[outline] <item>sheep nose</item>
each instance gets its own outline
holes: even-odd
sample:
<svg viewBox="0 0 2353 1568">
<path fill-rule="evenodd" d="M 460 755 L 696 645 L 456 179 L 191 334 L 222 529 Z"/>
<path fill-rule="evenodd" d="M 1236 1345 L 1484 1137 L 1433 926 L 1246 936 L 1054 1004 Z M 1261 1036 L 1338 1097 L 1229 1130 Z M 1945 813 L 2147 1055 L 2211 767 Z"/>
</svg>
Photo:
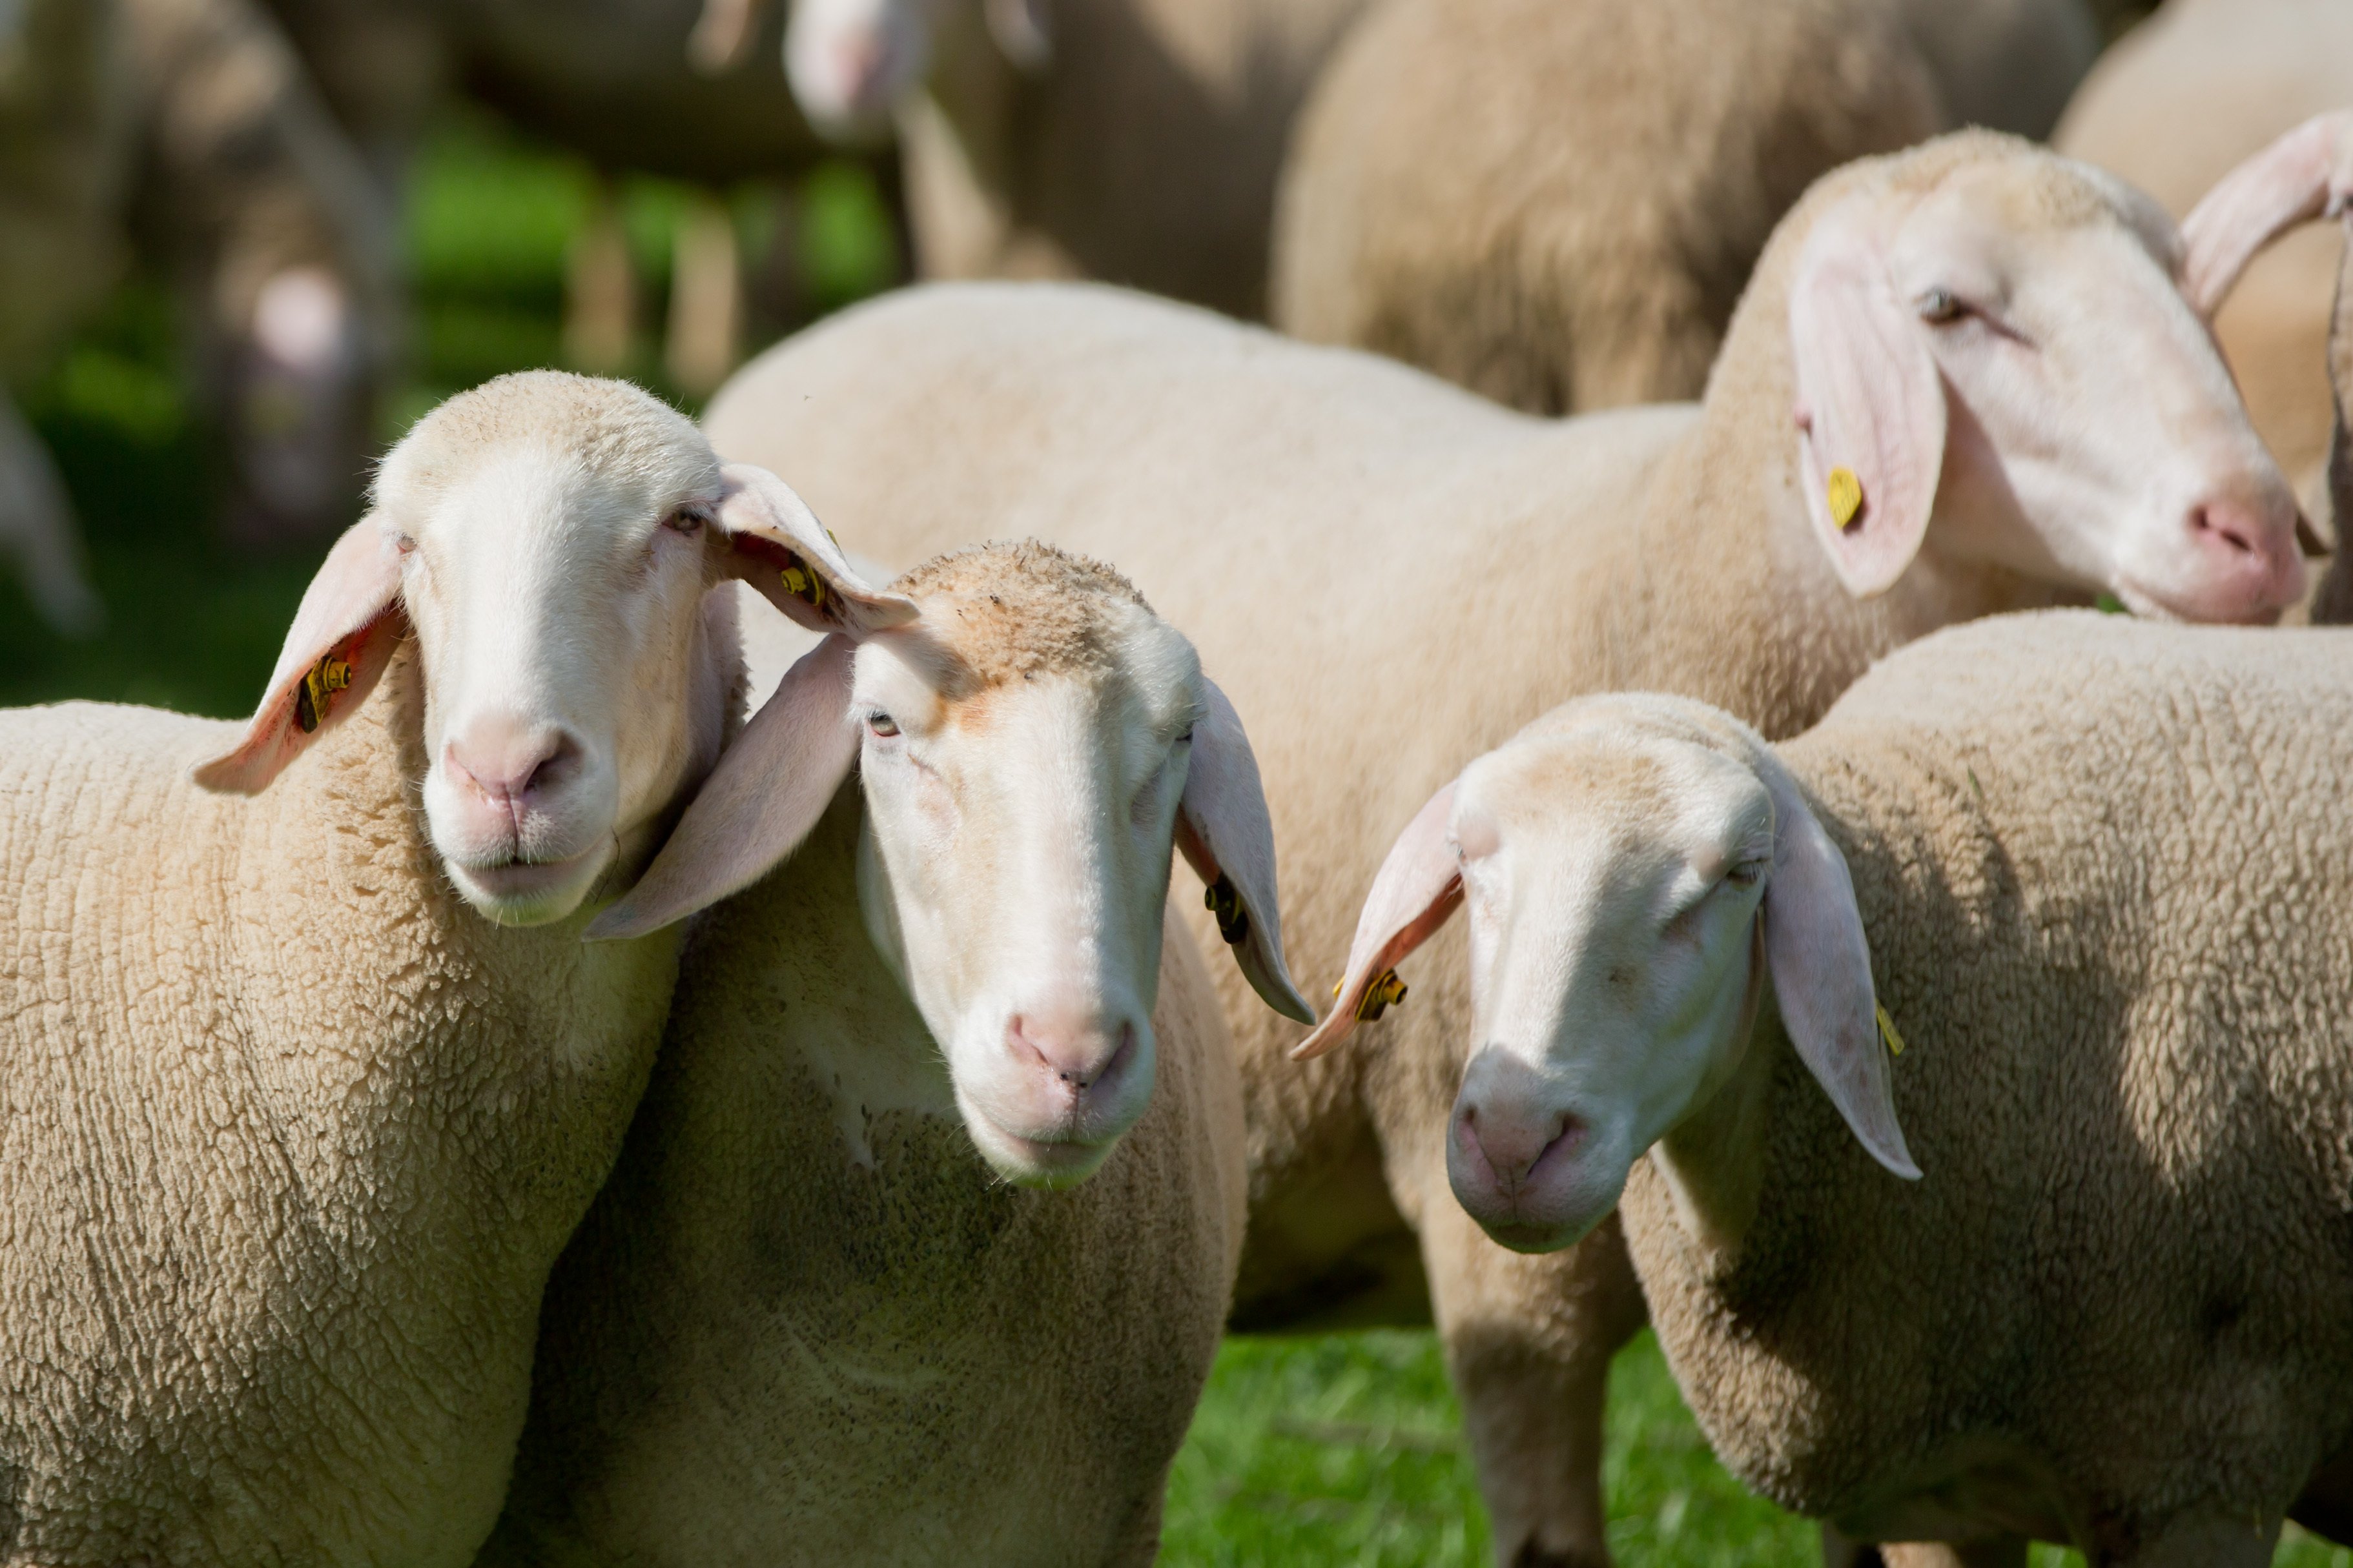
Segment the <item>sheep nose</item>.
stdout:
<svg viewBox="0 0 2353 1568">
<path fill-rule="evenodd" d="M 2239 496 L 2220 493 L 2202 499 L 2189 510 L 2184 523 L 2202 572 L 2232 596 L 2243 601 L 2249 619 L 2273 615 L 2302 600 L 2306 576 L 2295 528 L 2296 511 L 2283 493 L 2280 504 L 2266 506 Z"/>
<path fill-rule="evenodd" d="M 1573 1147 L 1583 1128 L 1577 1119 L 1564 1111 L 1520 1113 L 1493 1107 L 1483 1111 L 1474 1103 L 1462 1105 L 1456 1117 L 1455 1137 L 1464 1154 L 1477 1156 L 1473 1167 L 1484 1166 L 1498 1196 L 1515 1203 L 1546 1157 Z"/>
<path fill-rule="evenodd" d="M 1074 1103 L 1091 1099 L 1099 1101 L 1115 1097 L 1120 1082 L 1136 1057 L 1136 1030 L 1133 1020 L 1117 1020 L 1079 1013 L 1059 1016 L 1051 1012 L 1035 1010 L 1012 1016 L 1007 1026 L 1008 1050 L 1022 1065 L 1049 1074 Z"/>
<path fill-rule="evenodd" d="M 446 745 L 446 759 L 454 775 L 471 791 L 491 804 L 511 807 L 524 805 L 557 787 L 575 770 L 584 748 L 570 732 L 557 726 L 532 725 L 512 718 L 498 717 L 476 721 Z"/>
</svg>

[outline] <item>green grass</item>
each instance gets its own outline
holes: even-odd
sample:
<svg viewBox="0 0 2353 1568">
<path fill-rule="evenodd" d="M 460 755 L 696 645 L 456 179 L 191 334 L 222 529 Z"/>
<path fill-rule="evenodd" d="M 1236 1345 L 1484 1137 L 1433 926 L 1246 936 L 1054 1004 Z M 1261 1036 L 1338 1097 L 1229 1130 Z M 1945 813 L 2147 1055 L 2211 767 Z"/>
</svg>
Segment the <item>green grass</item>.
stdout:
<svg viewBox="0 0 2353 1568">
<path fill-rule="evenodd" d="M 0 706 L 88 696 L 229 717 L 248 710 L 323 544 L 262 558 L 240 555 L 216 541 L 217 464 L 178 384 L 170 303 L 152 282 L 129 284 L 43 381 L 25 393 L 26 410 L 57 453 L 81 514 L 111 626 L 94 642 L 67 645 L 40 629 L 15 582 L 0 573 Z M 1388 1332 L 1287 1340 L 1239 1338 L 1226 1345 L 1171 1485 L 1165 1561 L 1180 1568 L 1485 1564 L 1490 1543 L 1440 1356 L 1430 1333 Z M 428 149 L 409 226 L 409 266 L 418 291 L 412 382 L 385 414 L 386 441 L 441 396 L 503 371 L 554 362 L 565 252 L 587 209 L 592 184 L 585 169 L 507 141 L 480 122 L 455 121 Z M 1622 1564 L 1799 1566 L 1818 1562 L 1813 1528 L 1746 1494 L 1712 1458 L 1647 1335 L 1621 1356 L 1613 1383 L 1607 1474 L 1613 1546 Z M 846 165 L 820 172 L 805 185 L 792 235 L 808 309 L 827 310 L 872 289 L 893 265 L 875 193 L 861 173 Z M 681 193 L 648 181 L 623 189 L 624 219 L 647 287 L 643 321 L 657 322 Z M 776 234 L 776 192 L 741 192 L 734 210 L 747 237 Z M 2301 1542 L 2279 1554 L 2291 1568 L 2353 1568 L 2353 1554 Z M 635 373 L 659 387 L 649 341 Z M 2038 1568 L 2073 1559 L 2042 1553 Z"/>
</svg>

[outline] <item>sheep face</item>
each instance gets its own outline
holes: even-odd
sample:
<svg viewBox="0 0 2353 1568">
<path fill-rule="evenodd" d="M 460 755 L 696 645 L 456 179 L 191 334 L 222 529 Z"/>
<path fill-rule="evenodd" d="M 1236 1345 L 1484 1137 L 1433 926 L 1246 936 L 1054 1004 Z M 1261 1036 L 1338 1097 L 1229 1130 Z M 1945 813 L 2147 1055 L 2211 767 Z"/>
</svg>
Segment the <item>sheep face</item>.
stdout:
<svg viewBox="0 0 2353 1568">
<path fill-rule="evenodd" d="M 731 595 L 707 594 L 727 577 L 742 577 L 814 629 L 865 631 L 913 616 L 913 606 L 865 588 L 797 498 L 764 470 L 722 466 L 691 422 L 635 387 L 554 372 L 504 377 L 437 407 L 385 458 L 375 510 L 336 544 L 306 594 L 260 707 L 237 748 L 197 768 L 199 784 L 245 794 L 265 789 L 319 732 L 355 710 L 399 644 L 413 633 L 423 679 L 423 812 L 427 835 L 459 893 L 500 923 L 534 924 L 570 916 L 612 871 L 635 868 L 675 803 L 716 759 L 738 671 Z"/>
<path fill-rule="evenodd" d="M 1032 1184 L 1063 1184 L 1089 1175 L 1147 1106 L 1155 1073 L 1154 1008 L 1172 851 L 1202 702 L 1201 676 L 1190 644 L 1139 604 L 1123 596 L 1092 595 L 1082 657 L 1004 662 L 958 637 L 962 617 L 987 600 L 925 597 L 923 628 L 872 640 L 857 657 L 850 711 L 860 726 L 866 818 L 860 847 L 860 904 L 870 932 L 945 1051 L 961 1113 L 979 1151 L 1004 1176 Z"/>
<path fill-rule="evenodd" d="M 1744 1060 L 1767 972 L 1788 1038 L 1867 1149 L 1899 1174 L 1916 1175 L 1897 1130 L 1878 1041 L 1867 950 L 1842 860 L 1765 743 L 1720 711 L 1678 699 L 1601 698 L 1566 706 L 1472 764 L 1409 826 L 1376 879 L 1337 1008 L 1303 1051 L 1335 1044 L 1385 973 L 1459 906 L 1469 911 L 1474 1032 L 1447 1138 L 1449 1179 L 1460 1203 L 1499 1243 L 1539 1252 L 1574 1244 L 1616 1205 L 1632 1161 L 1715 1095 Z"/>
<path fill-rule="evenodd" d="M 1817 531 L 1852 591 L 1883 590 L 1917 551 L 1952 563 L 1995 566 L 2088 593 L 2112 592 L 2135 611 L 2190 620 L 2267 622 L 2303 594 L 2294 496 L 2254 432 L 2208 331 L 2177 286 L 2172 225 L 2144 197 L 2099 173 L 2041 154 L 1981 160 L 1952 171 L 1917 197 L 1852 196 L 1823 214 L 1797 258 L 1789 305 L 1805 488 Z"/>
</svg>

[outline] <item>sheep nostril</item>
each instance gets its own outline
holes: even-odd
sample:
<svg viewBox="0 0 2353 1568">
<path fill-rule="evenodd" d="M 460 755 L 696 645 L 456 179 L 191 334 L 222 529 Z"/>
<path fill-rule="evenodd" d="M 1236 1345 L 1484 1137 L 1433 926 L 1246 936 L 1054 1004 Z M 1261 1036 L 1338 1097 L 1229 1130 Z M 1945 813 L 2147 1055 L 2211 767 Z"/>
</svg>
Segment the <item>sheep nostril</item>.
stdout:
<svg viewBox="0 0 2353 1568">
<path fill-rule="evenodd" d="M 2192 534 L 2208 535 L 2239 553 L 2252 555 L 2258 553 L 2252 531 L 2244 521 L 2211 504 L 2204 504 L 2193 510 L 2189 520 Z"/>
</svg>

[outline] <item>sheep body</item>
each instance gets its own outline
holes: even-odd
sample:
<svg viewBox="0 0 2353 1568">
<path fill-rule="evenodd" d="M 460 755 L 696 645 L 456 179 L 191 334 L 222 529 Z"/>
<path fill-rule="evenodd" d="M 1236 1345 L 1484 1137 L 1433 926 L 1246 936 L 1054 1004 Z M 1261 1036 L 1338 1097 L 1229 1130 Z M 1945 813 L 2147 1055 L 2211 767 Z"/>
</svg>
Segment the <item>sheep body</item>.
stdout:
<svg viewBox="0 0 2353 1568">
<path fill-rule="evenodd" d="M 7 715 L 0 754 L 0 908 L 6 908 L 5 1131 L 0 1131 L 1 1466 L 12 1563 L 248 1562 L 282 1555 L 464 1563 L 492 1519 L 524 1403 L 540 1284 L 617 1146 L 659 1035 L 676 944 L 654 940 L 581 962 L 576 922 L 524 932 L 495 929 L 459 900 L 411 821 L 423 691 L 413 663 L 398 655 L 375 695 L 264 798 L 214 797 L 185 781 L 191 763 L 222 750 L 237 727 L 139 710 L 78 704 Z"/>
<path fill-rule="evenodd" d="M 1273 319 L 1286 332 L 1387 353 L 1514 406 L 1548 415 L 1697 396 L 1746 278 L 1775 225 L 1813 180 L 1837 164 L 1924 140 L 1944 125 L 1943 102 L 1909 30 L 1884 0 L 1813 0 L 1777 6 L 1704 0 L 1630 7 L 1588 0 L 1401 0 L 1353 28 L 1303 110 L 1283 174 L 1273 246 Z"/>
<path fill-rule="evenodd" d="M 2235 165 L 2309 116 L 2353 102 L 2353 15 L 2326 0 L 2172 0 L 2118 43 L 2084 81 L 2053 135 L 2061 151 L 2109 169 L 2146 189 L 2179 218 Z M 2253 420 L 2310 507 L 2319 511 L 2335 412 L 2327 378 L 2327 346 L 2341 237 L 2322 227 L 2285 237 L 2254 261 L 2216 318 L 2215 330 L 2246 397 Z"/>
<path fill-rule="evenodd" d="M 2353 1436 L 2353 1333 L 2337 1307 L 2353 1289 L 2353 840 L 2337 803 L 2353 724 L 2353 641 L 2337 633 L 2167 629 L 2071 612 L 1952 629 L 1896 654 L 1855 686 L 1812 731 L 1778 748 L 1848 862 L 1880 998 L 1909 1047 L 1892 1067 L 1904 1132 L 1926 1179 L 1900 1184 L 1875 1169 L 1788 1050 L 1759 1070 L 1761 1197 L 1745 1237 L 1719 1243 L 1681 1211 L 1657 1155 L 1635 1163 L 1621 1212 L 1662 1345 L 1716 1451 L 1753 1487 L 1863 1537 L 2031 1533 L 2133 1562 L 2187 1513 L 2241 1522 L 2247 1541 L 2181 1561 L 2231 1561 L 2279 1522 L 2316 1466 Z M 1703 1109 L 1690 1137 L 1722 1136 L 1729 1123 Z"/>
</svg>

